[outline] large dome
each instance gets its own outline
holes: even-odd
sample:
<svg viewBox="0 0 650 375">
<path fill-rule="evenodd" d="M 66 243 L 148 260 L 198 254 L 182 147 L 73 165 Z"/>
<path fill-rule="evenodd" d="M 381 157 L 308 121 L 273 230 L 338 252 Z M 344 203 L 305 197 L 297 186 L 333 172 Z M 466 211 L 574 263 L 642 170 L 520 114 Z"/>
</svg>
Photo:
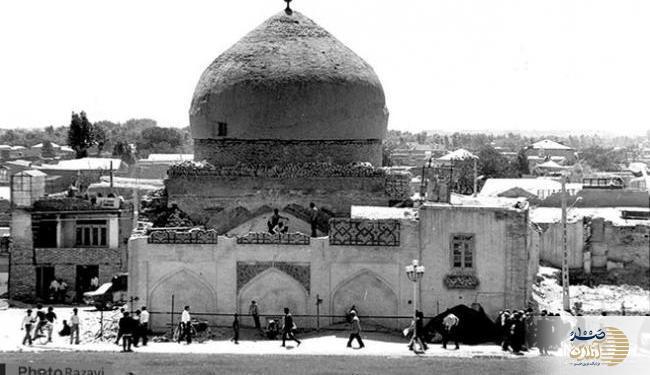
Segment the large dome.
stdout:
<svg viewBox="0 0 650 375">
<path fill-rule="evenodd" d="M 195 160 L 205 159 L 218 164 L 231 164 L 239 162 L 263 162 L 267 163 L 307 161 L 329 161 L 337 163 L 363 161 L 381 164 L 381 141 L 385 135 L 388 114 L 382 86 L 372 67 L 329 33 L 304 15 L 294 11 L 280 13 L 270 18 L 213 61 L 201 76 L 194 93 L 190 111 L 190 122 L 195 145 Z"/>
</svg>

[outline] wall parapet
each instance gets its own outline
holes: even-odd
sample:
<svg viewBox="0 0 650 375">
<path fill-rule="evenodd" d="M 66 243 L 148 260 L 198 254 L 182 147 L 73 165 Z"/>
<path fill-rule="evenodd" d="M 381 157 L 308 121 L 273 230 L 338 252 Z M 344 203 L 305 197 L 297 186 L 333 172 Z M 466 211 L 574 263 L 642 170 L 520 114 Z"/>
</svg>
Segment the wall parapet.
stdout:
<svg viewBox="0 0 650 375">
<path fill-rule="evenodd" d="M 329 237 L 330 245 L 339 246 L 400 246 L 400 222 L 397 220 L 376 220 L 360 219 L 332 218 L 329 223 Z"/>
<path fill-rule="evenodd" d="M 310 236 L 300 233 L 272 234 L 267 232 L 257 233 L 252 232 L 242 236 L 237 237 L 237 244 L 250 245 L 310 245 Z"/>
<path fill-rule="evenodd" d="M 153 230 L 148 237 L 148 243 L 153 244 L 218 244 L 218 233 L 214 230 L 193 230 L 187 231 L 165 230 Z"/>
</svg>

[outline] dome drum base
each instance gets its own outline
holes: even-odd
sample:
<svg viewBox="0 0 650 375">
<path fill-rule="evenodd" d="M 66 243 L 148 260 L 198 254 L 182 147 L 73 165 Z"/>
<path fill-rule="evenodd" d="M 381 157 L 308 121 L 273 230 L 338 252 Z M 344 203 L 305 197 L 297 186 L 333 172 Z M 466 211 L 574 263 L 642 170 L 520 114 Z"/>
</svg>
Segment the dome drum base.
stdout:
<svg viewBox="0 0 650 375">
<path fill-rule="evenodd" d="M 325 162 L 337 164 L 346 164 L 356 162 L 368 162 L 377 167 L 382 167 L 382 140 L 253 140 L 231 139 L 194 139 L 194 161 L 206 161 L 216 166 L 230 166 L 242 163 L 261 165 L 273 165 L 293 163 L 297 160 L 301 162 Z"/>
</svg>

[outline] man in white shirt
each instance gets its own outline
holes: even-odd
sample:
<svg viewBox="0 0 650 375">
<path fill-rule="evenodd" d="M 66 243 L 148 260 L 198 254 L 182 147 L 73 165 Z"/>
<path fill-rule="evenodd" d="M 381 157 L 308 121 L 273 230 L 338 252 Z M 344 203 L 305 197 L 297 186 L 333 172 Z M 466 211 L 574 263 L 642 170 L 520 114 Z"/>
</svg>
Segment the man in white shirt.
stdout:
<svg viewBox="0 0 650 375">
<path fill-rule="evenodd" d="M 71 328 L 70 343 L 72 346 L 73 342 L 78 345 L 80 342 L 79 334 L 80 332 L 80 320 L 78 314 L 78 310 L 75 306 L 75 308 L 73 308 L 73 312 L 69 320 Z M 76 341 L 75 339 L 76 336 Z"/>
<path fill-rule="evenodd" d="M 140 325 L 142 341 L 142 345 L 146 347 L 148 340 L 148 331 L 149 313 L 146 308 L 146 306 L 143 306 L 141 310 L 140 317 Z"/>
<path fill-rule="evenodd" d="M 181 316 L 181 334 L 179 334 L 178 342 L 180 343 L 185 336 L 187 344 L 191 344 L 191 325 L 190 306 L 185 306 Z"/>
</svg>

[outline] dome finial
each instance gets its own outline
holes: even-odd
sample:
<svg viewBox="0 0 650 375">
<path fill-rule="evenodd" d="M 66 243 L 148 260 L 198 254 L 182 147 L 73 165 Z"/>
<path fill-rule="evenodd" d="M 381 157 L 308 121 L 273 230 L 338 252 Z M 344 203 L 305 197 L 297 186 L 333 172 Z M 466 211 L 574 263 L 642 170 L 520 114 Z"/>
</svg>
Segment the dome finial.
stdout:
<svg viewBox="0 0 650 375">
<path fill-rule="evenodd" d="M 290 4 L 292 0 L 284 0 L 287 4 L 286 8 L 285 9 L 285 13 L 289 15 L 292 14 L 292 9 L 290 8 Z"/>
</svg>

